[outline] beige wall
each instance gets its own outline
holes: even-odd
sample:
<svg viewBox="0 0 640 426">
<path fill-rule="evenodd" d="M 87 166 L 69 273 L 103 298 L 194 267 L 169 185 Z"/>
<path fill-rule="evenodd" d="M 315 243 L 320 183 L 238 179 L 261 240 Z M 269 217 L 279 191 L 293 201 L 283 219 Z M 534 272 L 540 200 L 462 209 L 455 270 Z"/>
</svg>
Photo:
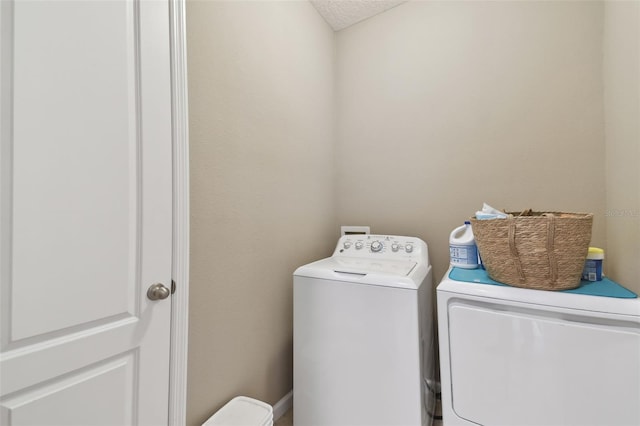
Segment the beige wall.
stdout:
<svg viewBox="0 0 640 426">
<path fill-rule="evenodd" d="M 640 1 L 628 2 L 610 1 L 605 3 L 604 36 L 604 65 L 606 152 L 606 202 L 607 209 L 606 224 L 608 249 L 605 255 L 605 272 L 614 279 L 640 294 L 640 81 Z"/>
<path fill-rule="evenodd" d="M 292 388 L 292 273 L 297 266 L 330 254 L 338 234 L 335 225 L 333 183 L 333 33 L 308 2 L 255 2 L 187 1 L 191 157 L 191 279 L 187 425 L 198 425 L 234 395 L 248 395 L 274 404 Z"/>
<path fill-rule="evenodd" d="M 485 201 L 498 208 L 594 212 L 593 245 L 605 246 L 604 132 L 602 70 L 602 3 L 593 2 L 410 2 L 337 33 L 337 208 L 339 222 L 369 224 L 376 233 L 417 235 L 428 243 L 437 281 L 448 267 L 448 238 L 450 231 L 474 213 Z"/>
<path fill-rule="evenodd" d="M 245 394 L 274 403 L 291 389 L 291 273 L 299 265 L 330 254 L 340 224 L 370 224 L 373 232 L 421 236 L 429 244 L 437 281 L 448 266 L 448 233 L 486 201 L 500 208 L 595 212 L 592 244 L 606 248 L 608 274 L 640 292 L 638 262 L 640 179 L 638 172 L 638 63 L 638 29 L 637 6 L 591 2 L 409 2 L 334 35 L 307 1 L 187 1 L 191 130 L 192 233 L 188 425 L 197 425 L 234 395 Z"/>
</svg>

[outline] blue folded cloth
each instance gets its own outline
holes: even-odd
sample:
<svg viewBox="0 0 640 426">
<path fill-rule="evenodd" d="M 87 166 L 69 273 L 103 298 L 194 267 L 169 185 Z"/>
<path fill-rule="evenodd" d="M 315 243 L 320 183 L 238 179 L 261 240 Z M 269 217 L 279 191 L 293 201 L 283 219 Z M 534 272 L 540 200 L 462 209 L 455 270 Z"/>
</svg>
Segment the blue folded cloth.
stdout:
<svg viewBox="0 0 640 426">
<path fill-rule="evenodd" d="M 619 284 L 605 277 L 600 281 L 591 282 L 582 280 L 578 288 L 567 290 L 562 290 L 561 292 L 596 296 L 620 298 L 637 298 L 637 295 Z M 492 280 L 484 269 L 464 269 L 453 267 L 448 277 L 453 280 L 466 282 L 502 286 L 508 286 Z"/>
</svg>

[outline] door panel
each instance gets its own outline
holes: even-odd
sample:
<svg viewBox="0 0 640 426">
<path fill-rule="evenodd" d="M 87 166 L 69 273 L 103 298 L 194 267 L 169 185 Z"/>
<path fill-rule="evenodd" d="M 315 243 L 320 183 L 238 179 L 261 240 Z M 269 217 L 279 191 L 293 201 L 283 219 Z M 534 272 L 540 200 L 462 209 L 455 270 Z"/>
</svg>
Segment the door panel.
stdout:
<svg viewBox="0 0 640 426">
<path fill-rule="evenodd" d="M 125 313 L 135 315 L 135 286 L 139 285 L 136 267 L 139 242 L 139 209 L 136 202 L 139 183 L 139 120 L 136 112 L 140 103 L 135 52 L 139 19 L 133 2 L 56 2 L 18 1 L 14 5 L 13 116 L 13 205 L 11 312 L 5 312 L 11 319 L 10 342 Z M 73 309 L 59 310 L 73 296 L 84 302 Z"/>
<path fill-rule="evenodd" d="M 14 396 L 4 402 L 5 417 L 12 420 L 14 424 L 29 425 L 41 424 L 43 418 L 51 419 L 46 425 L 51 426 L 58 425 L 63 426 L 95 424 L 106 425 L 127 425 L 134 424 L 134 391 L 137 357 L 137 353 L 130 353 L 118 358 L 92 366 L 59 379 Z M 103 389 L 119 389 L 120 393 L 108 397 L 95 397 L 102 394 Z"/>
<path fill-rule="evenodd" d="M 147 287 L 158 282 L 171 287 L 172 196 L 170 63 L 169 50 L 169 7 L 163 0 L 2 1 L 0 7 L 2 39 L 0 52 L 1 126 L 1 205 L 0 370 L 0 402 L 2 424 L 167 424 L 168 408 L 170 300 L 149 301 L 146 296 Z"/>
</svg>

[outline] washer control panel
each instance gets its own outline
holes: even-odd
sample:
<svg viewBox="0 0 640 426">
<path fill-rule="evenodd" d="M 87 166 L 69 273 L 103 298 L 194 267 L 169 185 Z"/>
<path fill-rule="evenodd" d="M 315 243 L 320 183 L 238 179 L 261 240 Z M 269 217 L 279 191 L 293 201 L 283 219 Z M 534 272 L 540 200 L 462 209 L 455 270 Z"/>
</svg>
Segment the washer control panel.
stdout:
<svg viewBox="0 0 640 426">
<path fill-rule="evenodd" d="M 371 258 L 402 259 L 410 259 L 422 257 L 427 254 L 427 246 L 423 241 L 415 237 L 366 234 L 368 235 L 346 235 L 341 237 L 334 252 L 334 256 L 364 257 Z"/>
</svg>

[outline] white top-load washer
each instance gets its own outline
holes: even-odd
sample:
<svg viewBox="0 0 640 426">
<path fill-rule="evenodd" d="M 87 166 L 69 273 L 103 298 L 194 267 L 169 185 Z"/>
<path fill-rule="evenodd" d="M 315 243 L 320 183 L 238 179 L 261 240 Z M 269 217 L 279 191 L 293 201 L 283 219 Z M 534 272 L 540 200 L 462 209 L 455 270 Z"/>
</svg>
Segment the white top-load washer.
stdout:
<svg viewBox="0 0 640 426">
<path fill-rule="evenodd" d="M 433 285 L 427 245 L 419 238 L 382 235 L 348 235 L 341 237 L 332 256 L 298 268 L 294 274 L 294 425 L 299 426 L 319 425 L 334 426 L 384 426 L 395 425 L 422 426 L 431 424 L 436 395 L 428 389 L 434 384 L 433 306 Z"/>
<path fill-rule="evenodd" d="M 553 292 L 460 281 L 451 278 L 451 268 L 437 287 L 437 298 L 443 420 L 445 425 L 567 425 L 584 426 L 588 425 L 627 426 L 640 425 L 640 301 L 630 292 L 629 298 L 607 297 L 571 292 Z"/>
</svg>

